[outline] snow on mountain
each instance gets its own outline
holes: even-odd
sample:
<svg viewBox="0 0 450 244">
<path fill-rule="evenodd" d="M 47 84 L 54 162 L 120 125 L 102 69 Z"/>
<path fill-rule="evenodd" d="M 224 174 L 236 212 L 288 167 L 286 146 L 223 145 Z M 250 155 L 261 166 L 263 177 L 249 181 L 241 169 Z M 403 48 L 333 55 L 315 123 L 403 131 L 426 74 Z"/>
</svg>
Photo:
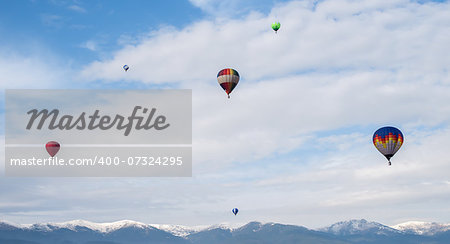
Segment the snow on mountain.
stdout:
<svg viewBox="0 0 450 244">
<path fill-rule="evenodd" d="M 55 244 L 74 243 L 111 243 L 134 244 L 159 243 L 185 244 L 224 243 L 271 243 L 275 244 L 296 243 L 324 243 L 331 244 L 354 243 L 383 243 L 387 244 L 412 243 L 422 243 L 445 244 L 450 243 L 450 232 L 445 232 L 427 235 L 414 234 L 399 230 L 374 222 L 369 222 L 363 219 L 339 222 L 321 230 L 312 230 L 301 226 L 270 223 L 251 222 L 236 228 L 231 227 L 237 225 L 236 223 L 215 225 L 207 227 L 203 226 L 188 227 L 179 225 L 149 224 L 126 220 L 109 223 L 96 223 L 82 220 L 78 220 L 60 223 L 46 223 L 27 225 L 19 225 L 0 221 L 0 243 L 29 243 L 44 244 L 51 243 Z M 448 229 L 448 225 L 420 222 L 399 224 L 395 227 L 400 228 L 417 230 L 425 228 L 428 232 L 419 233 L 437 233 L 429 230 Z"/>
<path fill-rule="evenodd" d="M 176 236 L 183 237 L 185 237 L 191 234 L 196 233 L 203 231 L 207 231 L 217 229 L 228 230 L 231 232 L 241 228 L 247 224 L 243 223 L 222 223 L 220 224 L 210 225 L 188 226 L 178 225 L 156 224 L 151 224 L 149 225 L 153 227 L 170 233 Z"/>
<path fill-rule="evenodd" d="M 206 228 L 207 229 L 209 230 L 214 229 L 221 229 L 233 231 L 237 229 L 241 228 L 246 225 L 248 224 L 246 223 L 222 223 L 220 224 L 212 225 Z"/>
<path fill-rule="evenodd" d="M 129 220 L 125 220 L 108 223 L 97 223 L 84 220 L 75 220 L 71 221 L 58 223 L 50 223 L 52 222 L 47 223 L 29 224 L 15 224 L 4 221 L 0 221 L 1 224 L 5 224 L 21 229 L 28 229 L 44 231 L 50 231 L 64 228 L 69 229 L 75 231 L 79 228 L 86 228 L 95 231 L 99 232 L 106 233 L 112 232 L 116 230 L 128 227 L 132 227 L 144 229 L 145 228 L 154 228 L 149 225 L 142 223 L 134 221 Z"/>
<path fill-rule="evenodd" d="M 96 231 L 104 233 L 107 233 L 112 232 L 116 230 L 128 227 L 133 227 L 143 229 L 148 228 L 148 225 L 143 223 L 129 220 L 125 220 L 108 223 L 96 223 L 88 221 L 82 220 L 72 220 L 74 221 L 70 221 L 61 223 L 47 223 L 47 226 L 48 225 L 61 228 L 66 228 L 72 230 L 76 230 L 77 227 L 83 227 Z"/>
<path fill-rule="evenodd" d="M 158 224 L 151 224 L 149 225 L 153 227 L 170 233 L 176 236 L 183 237 L 185 237 L 193 233 L 199 232 L 209 228 L 209 226 L 191 226 L 193 227 L 188 226 L 178 225 Z"/>
<path fill-rule="evenodd" d="M 399 231 L 393 228 L 381 224 L 376 222 L 370 222 L 364 219 L 359 220 L 352 220 L 339 222 L 327 227 L 319 229 L 317 230 L 338 235 L 352 235 L 366 233 L 370 232 L 375 234 L 379 234 L 386 235 L 394 233 L 398 233 Z"/>
<path fill-rule="evenodd" d="M 185 238 L 192 234 L 204 231 L 208 231 L 217 229 L 228 230 L 231 232 L 246 229 L 255 232 L 261 229 L 264 224 L 257 222 L 251 222 L 247 224 L 229 223 L 225 223 L 208 226 L 191 226 L 160 224 L 146 224 L 139 222 L 129 220 L 125 220 L 107 223 L 97 223 L 84 220 L 74 220 L 69 222 L 53 223 L 25 224 L 16 224 L 5 221 L 0 221 L 0 229 L 6 230 L 15 228 L 19 229 L 48 232 L 60 229 L 69 229 L 76 232 L 85 228 L 102 233 L 110 233 L 123 228 L 156 229 L 164 231 L 176 236 Z M 373 234 L 384 235 L 397 234 L 401 233 L 431 236 L 441 232 L 450 231 L 450 224 L 444 224 L 432 222 L 428 222 L 412 221 L 399 224 L 390 227 L 382 224 L 361 219 L 362 220 L 352 220 L 339 222 L 327 227 L 316 229 L 319 231 L 340 235 Z M 272 225 L 275 223 L 267 223 Z"/>
<path fill-rule="evenodd" d="M 84 228 L 103 233 L 109 233 L 124 228 L 131 227 L 143 229 L 148 228 L 153 228 L 165 231 L 180 237 L 186 237 L 187 235 L 205 230 L 216 229 L 218 228 L 231 230 L 237 228 L 236 225 L 228 224 L 227 223 L 209 226 L 205 225 L 201 226 L 186 226 L 180 225 L 158 224 L 146 224 L 139 222 L 129 220 L 125 220 L 107 223 L 97 223 L 84 220 L 72 220 L 72 221 L 57 223 L 53 222 L 33 224 L 16 224 L 5 221 L 0 221 L 0 227 L 4 229 L 9 228 L 27 229 L 47 232 L 63 228 L 75 231 L 79 230 L 80 228 Z"/>
<path fill-rule="evenodd" d="M 244 230 L 249 230 L 253 232 L 257 232 L 257 231 L 261 230 L 261 228 L 266 224 L 259 222 L 251 222 L 238 228 L 234 229 L 235 231 Z M 268 223 L 271 224 L 272 226 L 272 223 Z"/>
<path fill-rule="evenodd" d="M 31 225 L 21 225 L 13 223 L 6 221 L 0 221 L 0 229 L 8 229 L 21 228 L 25 228 Z"/>
<path fill-rule="evenodd" d="M 427 236 L 433 235 L 437 233 L 448 231 L 450 231 L 450 224 L 444 224 L 432 222 L 410 221 L 408 222 L 407 222 L 391 226 L 392 228 L 408 233 L 412 234 L 425 235 L 429 235 Z"/>
</svg>

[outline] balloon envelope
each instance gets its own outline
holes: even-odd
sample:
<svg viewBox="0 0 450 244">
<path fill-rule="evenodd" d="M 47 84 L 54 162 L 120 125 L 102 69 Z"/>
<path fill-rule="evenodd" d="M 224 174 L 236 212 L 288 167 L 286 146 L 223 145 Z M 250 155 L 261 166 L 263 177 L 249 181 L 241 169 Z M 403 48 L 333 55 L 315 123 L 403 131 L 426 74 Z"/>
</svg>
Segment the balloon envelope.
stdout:
<svg viewBox="0 0 450 244">
<path fill-rule="evenodd" d="M 128 65 L 124 65 L 123 68 L 126 72 L 129 68 L 129 66 Z"/>
<path fill-rule="evenodd" d="M 223 69 L 218 73 L 217 78 L 218 82 L 227 94 L 229 99 L 229 94 L 231 93 L 238 83 L 240 79 L 239 73 L 235 70 L 230 68 L 225 68 L 227 69 Z"/>
<path fill-rule="evenodd" d="M 58 142 L 54 141 L 52 141 L 48 142 L 45 146 L 47 151 L 51 157 L 54 157 L 56 155 L 60 148 L 60 144 Z"/>
<path fill-rule="evenodd" d="M 275 22 L 273 23 L 272 24 L 272 29 L 276 32 L 280 29 L 281 25 L 279 22 Z"/>
<path fill-rule="evenodd" d="M 390 158 L 399 150 L 403 143 L 404 139 L 402 132 L 398 129 L 394 127 L 386 126 L 388 127 L 383 127 L 379 129 L 374 133 L 373 138 L 373 142 L 375 146 L 381 154 L 382 153 L 388 160 L 390 165 Z"/>
<path fill-rule="evenodd" d="M 239 210 L 237 208 L 233 208 L 235 209 L 232 209 L 232 212 L 235 216 L 237 214 Z"/>
</svg>

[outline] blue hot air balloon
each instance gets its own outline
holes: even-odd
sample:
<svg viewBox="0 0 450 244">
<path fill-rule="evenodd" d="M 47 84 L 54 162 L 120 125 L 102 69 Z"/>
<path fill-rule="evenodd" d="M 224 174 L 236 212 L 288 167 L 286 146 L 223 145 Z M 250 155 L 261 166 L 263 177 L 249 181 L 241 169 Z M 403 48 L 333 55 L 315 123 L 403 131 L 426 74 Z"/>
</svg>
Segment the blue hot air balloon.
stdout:
<svg viewBox="0 0 450 244">
<path fill-rule="evenodd" d="M 129 67 L 128 65 L 124 65 L 123 68 L 125 71 L 128 71 Z"/>
<path fill-rule="evenodd" d="M 401 131 L 394 127 L 386 126 L 388 127 L 383 127 L 379 129 L 374 133 L 373 138 L 373 142 L 378 151 L 384 155 L 388 160 L 389 165 L 391 165 L 390 158 L 399 150 L 402 145 L 404 141 L 404 137 Z"/>
<path fill-rule="evenodd" d="M 237 208 L 233 208 L 232 211 L 233 214 L 236 215 L 237 215 L 237 214 L 239 210 Z"/>
</svg>

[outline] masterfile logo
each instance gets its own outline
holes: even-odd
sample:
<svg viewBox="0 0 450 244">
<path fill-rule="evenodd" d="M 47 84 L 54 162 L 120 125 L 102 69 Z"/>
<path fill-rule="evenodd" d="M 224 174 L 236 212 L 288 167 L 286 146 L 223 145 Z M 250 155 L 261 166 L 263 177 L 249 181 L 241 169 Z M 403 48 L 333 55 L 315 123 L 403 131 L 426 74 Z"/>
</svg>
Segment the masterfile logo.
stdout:
<svg viewBox="0 0 450 244">
<path fill-rule="evenodd" d="M 191 90 L 175 90 L 5 90 L 6 104 L 5 108 L 6 128 L 5 134 L 7 144 L 35 144 L 42 143 L 43 138 L 55 139 L 50 136 L 63 138 L 66 144 L 192 144 L 192 95 Z"/>
<path fill-rule="evenodd" d="M 119 130 L 124 130 L 124 135 L 127 137 L 132 129 L 141 130 L 141 129 L 148 130 L 153 128 L 156 130 L 163 130 L 170 126 L 170 124 L 166 122 L 166 117 L 163 115 L 159 115 L 155 116 L 156 108 L 152 108 L 148 114 L 149 109 L 139 106 L 135 106 L 131 115 L 127 117 L 117 114 L 113 117 L 106 115 L 100 117 L 100 110 L 95 110 L 92 115 L 86 116 L 86 112 L 82 112 L 79 116 L 67 115 L 59 116 L 59 110 L 55 109 L 50 112 L 46 109 L 39 111 L 35 108 L 26 113 L 31 116 L 26 128 L 28 130 L 32 129 L 35 121 L 38 120 L 36 127 L 40 131 L 47 121 L 49 131 L 57 129 L 62 130 L 69 130 L 73 129 L 82 130 L 86 129 L 91 130 L 99 129 L 102 130 L 107 130 L 115 127 Z M 138 116 L 138 111 L 142 109 L 143 116 Z M 136 126 L 132 126 L 136 120 Z"/>
</svg>

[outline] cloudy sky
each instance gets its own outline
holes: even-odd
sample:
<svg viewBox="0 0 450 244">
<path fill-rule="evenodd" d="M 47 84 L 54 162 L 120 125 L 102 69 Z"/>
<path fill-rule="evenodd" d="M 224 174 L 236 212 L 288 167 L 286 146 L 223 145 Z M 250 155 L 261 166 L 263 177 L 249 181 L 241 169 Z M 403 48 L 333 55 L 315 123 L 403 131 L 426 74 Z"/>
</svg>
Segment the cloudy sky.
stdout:
<svg viewBox="0 0 450 244">
<path fill-rule="evenodd" d="M 341 220 L 363 218 L 391 225 L 411 220 L 450 222 L 450 6 L 448 1 L 384 0 L 261 1 L 253 0 L 100 1 L 65 0 L 59 1 L 30 1 L 11 1 L 0 9 L 0 36 L 1 132 L 4 145 L 4 90 L 12 88 L 63 89 L 129 89 L 176 88 L 193 89 L 193 177 L 187 178 L 16 178 L 1 176 L 0 181 L 0 219 L 18 223 L 53 222 L 81 219 L 98 222 L 128 219 L 149 223 L 195 225 L 257 221 L 296 224 L 312 228 L 325 226 Z M 389 168 L 385 159 L 374 147 L 371 141 L 374 130 L 387 124 L 402 129 L 406 141 Z M 240 82 L 229 100 L 216 81 L 217 71 L 227 67 L 235 68 L 241 75 Z M 274 20 L 282 23 L 277 35 L 269 28 Z M 233 207 L 241 209 L 237 217 L 230 212 Z M 122 69 L 123 63 L 132 67 L 126 74 Z"/>
</svg>

